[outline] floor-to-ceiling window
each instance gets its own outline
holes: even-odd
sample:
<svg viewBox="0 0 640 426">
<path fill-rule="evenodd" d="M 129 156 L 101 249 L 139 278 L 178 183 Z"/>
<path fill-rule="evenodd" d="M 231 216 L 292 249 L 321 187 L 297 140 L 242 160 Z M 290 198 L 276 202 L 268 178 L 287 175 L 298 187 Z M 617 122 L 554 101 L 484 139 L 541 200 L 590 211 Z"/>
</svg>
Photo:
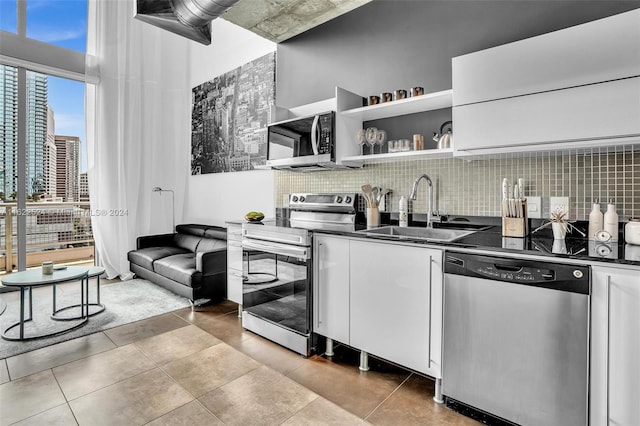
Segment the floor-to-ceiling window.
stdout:
<svg viewBox="0 0 640 426">
<path fill-rule="evenodd" d="M 37 260 L 37 252 L 86 245 L 90 239 L 90 218 L 84 216 L 81 203 L 88 203 L 86 165 L 84 103 L 87 0 L 0 0 L 0 141 L 0 202 L 4 206 L 2 245 L 4 252 L 4 261 L 0 261 L 0 270 L 25 269 L 28 265 L 28 255 Z"/>
</svg>

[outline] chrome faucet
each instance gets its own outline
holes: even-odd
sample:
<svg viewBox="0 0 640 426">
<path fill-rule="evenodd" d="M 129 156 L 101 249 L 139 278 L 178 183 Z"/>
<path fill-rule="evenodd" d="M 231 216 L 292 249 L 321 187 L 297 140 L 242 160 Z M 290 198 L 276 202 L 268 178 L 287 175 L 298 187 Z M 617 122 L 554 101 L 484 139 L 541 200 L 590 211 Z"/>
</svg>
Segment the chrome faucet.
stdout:
<svg viewBox="0 0 640 426">
<path fill-rule="evenodd" d="M 433 207 L 433 183 L 431 179 L 427 174 L 423 174 L 414 181 L 409 199 L 413 201 L 417 199 L 417 191 L 419 183 L 423 178 L 427 182 L 428 186 L 428 200 L 427 223 L 427 228 L 433 227 L 432 223 L 433 219 L 433 213 L 432 215 Z"/>
</svg>

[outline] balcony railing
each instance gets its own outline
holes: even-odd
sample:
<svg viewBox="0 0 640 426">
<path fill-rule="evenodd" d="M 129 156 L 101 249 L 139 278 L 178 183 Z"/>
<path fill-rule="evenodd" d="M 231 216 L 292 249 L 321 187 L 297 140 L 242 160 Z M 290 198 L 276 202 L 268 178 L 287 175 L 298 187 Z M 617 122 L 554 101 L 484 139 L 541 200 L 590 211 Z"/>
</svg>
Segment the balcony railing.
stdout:
<svg viewBox="0 0 640 426">
<path fill-rule="evenodd" d="M 69 202 L 61 203 L 36 202 L 28 203 L 25 210 L 18 210 L 15 203 L 0 203 L 0 271 L 9 272 L 17 269 L 17 249 L 18 245 L 17 228 L 17 216 L 26 216 L 26 237 L 27 267 L 40 265 L 42 261 L 49 260 L 60 263 L 78 260 L 92 260 L 94 256 L 94 243 L 91 225 L 91 211 L 88 202 Z"/>
</svg>

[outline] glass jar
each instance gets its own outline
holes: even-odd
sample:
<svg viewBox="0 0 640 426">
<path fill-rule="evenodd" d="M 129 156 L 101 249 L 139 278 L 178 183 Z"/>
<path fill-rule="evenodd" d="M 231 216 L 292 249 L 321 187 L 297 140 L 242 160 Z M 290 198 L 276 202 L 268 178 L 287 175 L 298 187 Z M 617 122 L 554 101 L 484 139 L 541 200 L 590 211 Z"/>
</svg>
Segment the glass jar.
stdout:
<svg viewBox="0 0 640 426">
<path fill-rule="evenodd" d="M 406 152 L 411 150 L 411 141 L 408 139 L 403 139 L 399 141 L 401 146 L 400 151 Z"/>
</svg>

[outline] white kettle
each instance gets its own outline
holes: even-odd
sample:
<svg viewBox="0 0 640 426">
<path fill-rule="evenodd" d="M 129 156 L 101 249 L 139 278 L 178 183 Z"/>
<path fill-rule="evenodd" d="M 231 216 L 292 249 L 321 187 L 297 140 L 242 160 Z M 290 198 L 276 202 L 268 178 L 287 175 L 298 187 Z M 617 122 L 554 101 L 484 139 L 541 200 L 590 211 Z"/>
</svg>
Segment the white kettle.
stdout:
<svg viewBox="0 0 640 426">
<path fill-rule="evenodd" d="M 439 133 L 434 132 L 433 140 L 437 142 L 437 149 L 443 149 L 450 148 L 452 144 L 453 139 L 452 126 L 452 121 L 447 121 L 441 125 Z M 445 132 L 446 125 L 450 126 Z"/>
</svg>

